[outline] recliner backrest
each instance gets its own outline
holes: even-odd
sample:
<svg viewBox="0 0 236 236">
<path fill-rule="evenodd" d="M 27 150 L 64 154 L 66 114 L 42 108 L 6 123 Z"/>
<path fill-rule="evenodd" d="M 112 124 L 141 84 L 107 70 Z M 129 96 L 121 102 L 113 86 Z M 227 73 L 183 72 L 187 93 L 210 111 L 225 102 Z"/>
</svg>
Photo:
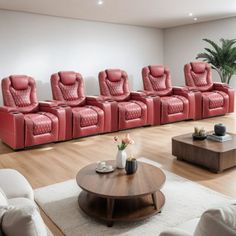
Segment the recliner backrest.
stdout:
<svg viewBox="0 0 236 236">
<path fill-rule="evenodd" d="M 80 106 L 85 104 L 84 83 L 81 74 L 71 71 L 62 71 L 57 73 L 56 73 L 51 76 L 51 85 L 52 89 L 53 99 L 65 102 L 68 105 L 73 107 L 76 106 Z"/>
<path fill-rule="evenodd" d="M 212 75 L 211 68 L 209 64 L 205 62 L 195 61 L 197 62 L 192 62 L 184 66 L 185 82 L 187 86 L 194 87 L 201 91 L 208 91 L 212 89 L 213 87 Z"/>
<path fill-rule="evenodd" d="M 99 74 L 99 79 L 100 91 L 101 95 L 105 96 L 109 96 L 114 98 L 115 100 L 118 99 L 120 98 L 118 97 L 122 97 L 124 100 L 129 98 L 130 94 L 128 83 L 128 77 L 126 72 L 119 69 L 108 69 L 104 71 L 101 71 Z"/>
<path fill-rule="evenodd" d="M 163 66 L 164 65 L 149 65 L 151 66 L 144 67 L 142 70 L 142 76 L 143 80 L 144 90 L 151 91 L 155 92 L 157 95 L 164 96 L 169 95 L 172 93 L 172 89 L 170 72 L 168 68 Z"/>
<path fill-rule="evenodd" d="M 12 75 L 2 80 L 2 92 L 4 104 L 6 106 L 12 107 L 16 107 L 20 112 L 25 113 L 34 112 L 38 110 L 38 102 L 36 92 L 36 87 L 35 80 L 31 77 L 24 75 Z"/>
</svg>

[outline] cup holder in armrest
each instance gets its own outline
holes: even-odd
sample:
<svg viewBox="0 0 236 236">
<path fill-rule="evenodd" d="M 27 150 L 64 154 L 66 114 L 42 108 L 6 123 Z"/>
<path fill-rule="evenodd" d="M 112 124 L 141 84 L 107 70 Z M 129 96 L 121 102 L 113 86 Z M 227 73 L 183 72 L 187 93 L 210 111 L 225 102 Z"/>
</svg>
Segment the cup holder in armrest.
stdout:
<svg viewBox="0 0 236 236">
<path fill-rule="evenodd" d="M 15 115 L 16 114 L 20 114 L 20 112 L 18 111 L 12 111 L 11 114 Z"/>
<path fill-rule="evenodd" d="M 110 102 L 114 102 L 114 100 L 110 99 L 106 100 L 105 101 L 105 102 L 110 103 Z"/>
</svg>

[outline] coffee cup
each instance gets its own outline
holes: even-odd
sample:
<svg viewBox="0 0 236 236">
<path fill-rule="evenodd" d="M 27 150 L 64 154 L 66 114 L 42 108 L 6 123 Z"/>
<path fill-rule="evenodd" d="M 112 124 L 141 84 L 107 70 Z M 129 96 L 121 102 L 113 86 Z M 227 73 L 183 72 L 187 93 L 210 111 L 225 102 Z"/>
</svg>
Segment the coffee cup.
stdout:
<svg viewBox="0 0 236 236">
<path fill-rule="evenodd" d="M 111 171 L 113 168 L 113 166 L 112 165 L 108 165 L 106 166 L 107 170 Z"/>
<path fill-rule="evenodd" d="M 97 169 L 101 170 L 105 168 L 106 166 L 106 162 L 104 161 L 101 161 L 97 162 Z"/>
</svg>

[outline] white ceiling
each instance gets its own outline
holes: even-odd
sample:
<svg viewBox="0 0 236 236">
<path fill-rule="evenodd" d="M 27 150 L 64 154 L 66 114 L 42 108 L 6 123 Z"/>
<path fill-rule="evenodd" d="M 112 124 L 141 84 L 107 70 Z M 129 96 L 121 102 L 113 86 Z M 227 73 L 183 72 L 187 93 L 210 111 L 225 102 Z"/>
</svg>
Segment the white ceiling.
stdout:
<svg viewBox="0 0 236 236">
<path fill-rule="evenodd" d="M 43 14 L 54 16 L 68 17 L 73 18 L 106 22 L 154 27 L 159 28 L 165 28 L 194 23 L 193 16 L 198 18 L 197 22 L 201 22 L 236 16 L 236 0 L 104 0 L 104 5 L 97 5 L 98 0 L 0 0 L 0 9 L 3 9 Z M 192 17 L 188 16 L 190 12 L 194 13 Z"/>
</svg>

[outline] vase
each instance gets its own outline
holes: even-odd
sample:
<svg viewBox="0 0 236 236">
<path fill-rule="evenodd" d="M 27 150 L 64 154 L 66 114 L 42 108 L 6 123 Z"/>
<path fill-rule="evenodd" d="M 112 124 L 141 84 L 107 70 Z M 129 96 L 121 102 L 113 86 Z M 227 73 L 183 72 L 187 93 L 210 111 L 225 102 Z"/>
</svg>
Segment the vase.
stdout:
<svg viewBox="0 0 236 236">
<path fill-rule="evenodd" d="M 127 156 L 126 152 L 124 151 L 126 150 L 118 150 L 116 157 L 116 164 L 117 168 L 122 169 L 124 169 L 126 164 Z"/>
<path fill-rule="evenodd" d="M 226 133 L 226 126 L 222 124 L 216 124 L 214 127 L 214 131 L 217 136 L 224 136 Z"/>
</svg>

